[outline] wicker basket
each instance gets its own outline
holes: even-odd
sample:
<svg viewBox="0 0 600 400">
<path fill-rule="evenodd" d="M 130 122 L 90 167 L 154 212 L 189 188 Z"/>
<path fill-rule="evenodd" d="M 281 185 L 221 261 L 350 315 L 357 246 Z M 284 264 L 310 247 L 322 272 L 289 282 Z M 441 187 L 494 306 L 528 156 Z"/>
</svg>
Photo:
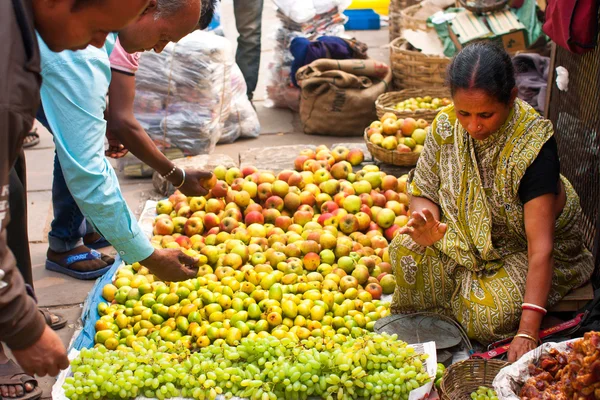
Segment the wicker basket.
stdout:
<svg viewBox="0 0 600 400">
<path fill-rule="evenodd" d="M 509 1 L 507 0 L 457 0 L 460 6 L 467 9 L 472 12 L 478 14 L 482 14 L 501 10 L 505 8 Z"/>
<path fill-rule="evenodd" d="M 429 30 L 433 31 L 435 28 L 428 26 L 426 20 L 415 18 L 415 14 L 421 10 L 422 4 L 418 3 L 416 4 L 412 3 L 415 4 L 405 8 L 400 11 L 401 28 L 402 30 L 406 29 L 415 30 L 427 31 Z"/>
<path fill-rule="evenodd" d="M 403 23 L 402 16 L 401 12 L 405 9 L 416 4 L 420 3 L 421 0 L 391 0 L 389 10 L 389 38 L 390 42 L 397 38 L 401 36 L 401 32 L 403 28 Z"/>
<path fill-rule="evenodd" d="M 441 400 L 459 400 L 470 399 L 470 393 L 476 391 L 479 386 L 484 386 L 491 387 L 494 379 L 500 370 L 510 363 L 498 360 L 474 359 L 464 360 L 450 366 L 444 373 L 441 385 Z"/>
<path fill-rule="evenodd" d="M 407 89 L 397 92 L 388 92 L 379 96 L 375 103 L 376 107 L 377 115 L 380 119 L 385 113 L 393 113 L 399 118 L 405 119 L 406 118 L 423 119 L 431 124 L 440 110 L 420 109 L 413 111 L 399 111 L 393 108 L 393 106 L 400 102 L 410 98 L 427 96 L 444 98 L 442 97 L 450 98 L 450 90 L 443 88 L 432 87 L 434 88 L 422 89 Z"/>
<path fill-rule="evenodd" d="M 398 89 L 421 88 L 444 87 L 446 79 L 446 69 L 450 62 L 449 57 L 443 57 L 427 55 L 411 48 L 407 41 L 402 38 L 397 38 L 390 44 L 390 56 L 393 74 L 393 80 L 394 86 Z"/>
<path fill-rule="evenodd" d="M 399 166 L 415 166 L 420 155 L 420 153 L 411 152 L 409 153 L 401 153 L 395 150 L 391 150 L 385 149 L 370 142 L 367 135 L 368 128 L 365 129 L 364 137 L 366 145 L 369 151 L 374 158 L 384 163 Z"/>
</svg>

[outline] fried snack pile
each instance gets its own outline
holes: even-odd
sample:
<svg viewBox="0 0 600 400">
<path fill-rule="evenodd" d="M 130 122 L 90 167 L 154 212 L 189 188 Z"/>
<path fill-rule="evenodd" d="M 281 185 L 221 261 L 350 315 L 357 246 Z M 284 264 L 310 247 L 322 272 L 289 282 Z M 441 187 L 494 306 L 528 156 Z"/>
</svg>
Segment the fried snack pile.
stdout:
<svg viewBox="0 0 600 400">
<path fill-rule="evenodd" d="M 524 400 L 591 400 L 600 399 L 600 332 L 587 332 L 582 339 L 574 342 L 571 350 L 561 353 L 554 349 L 540 358 L 539 366 L 529 365 L 529 372 L 531 376 L 521 390 L 520 397 Z"/>
</svg>

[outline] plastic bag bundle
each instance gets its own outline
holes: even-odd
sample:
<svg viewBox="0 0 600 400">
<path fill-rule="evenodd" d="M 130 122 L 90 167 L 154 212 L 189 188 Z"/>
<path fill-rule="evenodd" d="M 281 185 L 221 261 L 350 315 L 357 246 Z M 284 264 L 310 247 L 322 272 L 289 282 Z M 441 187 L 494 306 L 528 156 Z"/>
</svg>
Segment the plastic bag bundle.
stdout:
<svg viewBox="0 0 600 400">
<path fill-rule="evenodd" d="M 212 153 L 221 136 L 224 122 L 229 118 L 229 106 L 224 97 L 230 85 L 230 71 L 233 64 L 231 46 L 229 40 L 209 32 L 195 31 L 175 44 L 171 43 L 159 54 L 148 52 L 142 53 L 139 70 L 136 75 L 136 93 L 133 113 L 160 150 L 170 158 Z M 120 160 L 119 165 L 128 176 L 150 176 L 152 171 L 130 155 Z"/>
<path fill-rule="evenodd" d="M 291 41 L 297 37 L 304 37 L 313 40 L 321 36 L 341 36 L 344 32 L 344 25 L 347 19 L 341 12 L 350 5 L 350 0 L 309 0 L 305 1 L 287 0 L 272 0 L 278 8 L 277 16 L 281 23 L 280 27 L 275 32 L 276 46 L 273 61 L 268 65 L 269 75 L 267 87 L 267 107 L 289 108 L 295 111 L 299 111 L 300 95 L 300 90 L 292 85 L 290 73 L 293 57 L 289 49 Z"/>
<path fill-rule="evenodd" d="M 260 125 L 257 114 L 247 97 L 247 87 L 242 73 L 237 64 L 234 64 L 231 70 L 229 92 L 226 96 L 229 107 L 229 117 L 225 120 L 223 129 L 219 144 L 231 143 L 241 137 L 246 138 L 255 138 L 259 136 L 260 132 Z"/>
</svg>

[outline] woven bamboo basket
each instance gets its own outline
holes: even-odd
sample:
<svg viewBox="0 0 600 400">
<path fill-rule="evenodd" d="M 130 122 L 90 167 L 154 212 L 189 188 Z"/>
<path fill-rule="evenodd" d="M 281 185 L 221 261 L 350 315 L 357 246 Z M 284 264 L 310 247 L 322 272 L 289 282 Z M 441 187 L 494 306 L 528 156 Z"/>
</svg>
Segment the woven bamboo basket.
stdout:
<svg viewBox="0 0 600 400">
<path fill-rule="evenodd" d="M 413 111 L 400 111 L 393 108 L 393 106 L 400 102 L 410 98 L 428 96 L 442 98 L 450 98 L 450 92 L 447 88 L 443 88 L 431 87 L 433 88 L 421 89 L 407 89 L 396 92 L 388 92 L 379 96 L 375 103 L 376 107 L 377 115 L 380 119 L 385 113 L 393 113 L 399 118 L 405 119 L 406 118 L 423 119 L 431 124 L 440 110 L 420 109 Z"/>
<path fill-rule="evenodd" d="M 459 400 L 470 399 L 470 393 L 476 391 L 479 386 L 486 386 L 491 388 L 494 379 L 500 370 L 510 363 L 498 360 L 474 359 L 464 360 L 450 366 L 444 373 L 441 385 L 441 400 Z"/>
<path fill-rule="evenodd" d="M 420 155 L 420 153 L 410 152 L 412 153 L 401 153 L 395 150 L 391 150 L 385 149 L 370 142 L 367 135 L 368 128 L 365 128 L 364 139 L 367 147 L 372 156 L 376 159 L 384 163 L 399 166 L 415 166 Z"/>
<path fill-rule="evenodd" d="M 421 0 L 391 0 L 389 10 L 389 38 L 390 42 L 397 38 L 401 36 L 401 32 L 403 28 L 401 12 L 405 9 L 416 4 L 420 3 Z"/>
<path fill-rule="evenodd" d="M 390 44 L 390 56 L 393 74 L 393 80 L 394 86 L 398 89 L 443 87 L 446 80 L 446 70 L 450 62 L 449 57 L 442 57 L 423 54 L 412 48 L 406 40 L 402 38 L 397 38 Z"/>
<path fill-rule="evenodd" d="M 423 31 L 434 30 L 434 28 L 427 25 L 426 20 L 421 19 L 414 16 L 420 11 L 423 6 L 419 2 L 404 8 L 400 11 L 401 29 L 419 30 Z"/>
<path fill-rule="evenodd" d="M 501 10 L 505 8 L 509 1 L 507 0 L 458 0 L 459 6 L 465 8 L 474 13 L 478 14 L 482 14 Z"/>
</svg>

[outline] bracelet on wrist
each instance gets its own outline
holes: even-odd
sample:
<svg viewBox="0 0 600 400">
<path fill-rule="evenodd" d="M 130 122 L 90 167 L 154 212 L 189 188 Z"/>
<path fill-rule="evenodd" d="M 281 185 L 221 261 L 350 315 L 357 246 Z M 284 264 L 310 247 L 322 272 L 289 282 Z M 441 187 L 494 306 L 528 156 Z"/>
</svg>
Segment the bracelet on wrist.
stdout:
<svg viewBox="0 0 600 400">
<path fill-rule="evenodd" d="M 523 303 L 521 308 L 523 309 L 521 310 L 527 310 L 537 312 L 543 314 L 541 315 L 545 315 L 547 314 L 547 310 L 544 308 L 540 306 L 530 303 Z"/>
<path fill-rule="evenodd" d="M 515 336 L 515 338 L 519 337 L 520 338 L 528 339 L 528 340 L 532 341 L 537 344 L 540 344 L 540 340 L 530 335 L 523 333 L 517 333 Z"/>
<path fill-rule="evenodd" d="M 180 185 L 174 187 L 177 189 L 181 188 L 185 183 L 186 177 L 185 170 L 181 168 L 180 169 L 182 173 L 182 181 Z"/>
<path fill-rule="evenodd" d="M 176 171 L 177 167 L 177 166 L 174 165 L 170 172 L 165 175 L 162 175 L 163 178 L 166 179 L 170 176 Z"/>
</svg>

